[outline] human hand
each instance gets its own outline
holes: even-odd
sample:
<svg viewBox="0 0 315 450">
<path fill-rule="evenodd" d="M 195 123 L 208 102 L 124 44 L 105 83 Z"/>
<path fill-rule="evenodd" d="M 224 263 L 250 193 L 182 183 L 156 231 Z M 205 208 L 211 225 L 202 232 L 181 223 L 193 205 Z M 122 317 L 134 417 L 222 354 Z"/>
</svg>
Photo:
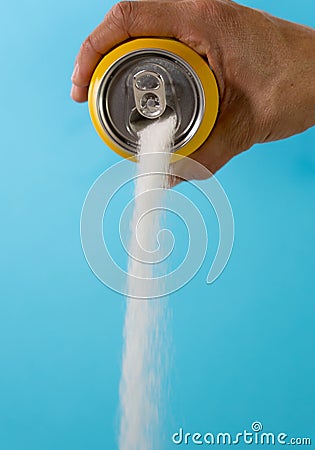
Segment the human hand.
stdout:
<svg viewBox="0 0 315 450">
<path fill-rule="evenodd" d="M 220 95 L 220 109 L 216 125 L 205 143 L 191 156 L 214 173 L 234 156 L 256 144 L 284 138 L 303 131 L 315 123 L 315 32 L 310 28 L 282 20 L 263 12 L 242 6 L 230 0 L 181 0 L 160 2 L 131 2 L 127 1 L 116 4 L 105 17 L 103 21 L 84 42 L 77 57 L 73 77 L 72 98 L 79 102 L 87 101 L 88 87 L 93 72 L 101 57 L 116 45 L 130 38 L 141 37 L 170 37 L 185 43 L 206 58 L 215 74 L 218 83 Z M 183 166 L 183 176 L 189 178 L 203 178 L 203 173 L 186 174 Z"/>
</svg>

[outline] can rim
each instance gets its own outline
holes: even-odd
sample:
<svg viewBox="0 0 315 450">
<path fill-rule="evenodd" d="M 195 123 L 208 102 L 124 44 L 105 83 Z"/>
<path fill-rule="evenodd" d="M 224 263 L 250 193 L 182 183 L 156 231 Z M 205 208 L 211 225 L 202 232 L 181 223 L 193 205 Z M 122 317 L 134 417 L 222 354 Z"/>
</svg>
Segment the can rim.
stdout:
<svg viewBox="0 0 315 450">
<path fill-rule="evenodd" d="M 137 161 L 136 155 L 131 156 L 130 152 L 123 149 L 115 143 L 105 130 L 101 122 L 98 111 L 98 93 L 105 73 L 119 60 L 129 53 L 137 51 L 159 51 L 164 50 L 185 62 L 198 77 L 204 94 L 204 112 L 197 130 L 185 144 L 173 153 L 179 156 L 188 156 L 200 147 L 208 137 L 216 121 L 219 105 L 219 94 L 216 80 L 214 74 L 205 60 L 194 50 L 182 42 L 173 39 L 157 38 L 137 38 L 126 42 L 116 47 L 103 57 L 95 70 L 90 83 L 88 98 L 89 110 L 93 125 L 101 138 L 109 147 L 121 156 Z"/>
</svg>

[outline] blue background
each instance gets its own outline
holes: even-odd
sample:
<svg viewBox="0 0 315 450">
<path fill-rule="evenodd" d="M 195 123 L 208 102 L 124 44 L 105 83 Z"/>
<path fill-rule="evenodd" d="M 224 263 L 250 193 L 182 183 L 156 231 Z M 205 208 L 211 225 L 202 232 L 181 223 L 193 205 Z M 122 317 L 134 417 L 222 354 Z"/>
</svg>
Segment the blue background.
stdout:
<svg viewBox="0 0 315 450">
<path fill-rule="evenodd" d="M 101 284 L 90 271 L 81 249 L 79 227 L 81 209 L 86 193 L 96 178 L 120 158 L 102 145 L 91 124 L 86 105 L 76 105 L 69 98 L 70 80 L 74 59 L 81 42 L 101 20 L 112 4 L 93 0 L 86 2 L 31 1 L 7 2 L 1 6 L 1 135 L 1 184 L 0 385 L 0 450 L 96 450 L 116 448 L 118 424 L 118 385 L 120 377 L 124 299 Z M 315 441 L 314 416 L 314 260 L 315 129 L 284 141 L 260 146 L 236 158 L 218 173 L 218 177 L 229 197 L 235 217 L 236 235 L 232 257 L 222 276 L 211 286 L 206 285 L 207 263 L 189 284 L 170 298 L 172 313 L 171 330 L 174 352 L 170 378 L 171 390 L 166 433 L 167 448 L 173 448 L 169 437 L 181 426 L 187 431 L 237 432 L 249 427 L 254 420 L 261 420 L 266 431 L 285 432 L 291 436 L 311 436 Z M 288 19 L 314 26 L 315 19 L 313 0 L 269 2 L 265 0 L 252 0 L 245 3 Z"/>
</svg>

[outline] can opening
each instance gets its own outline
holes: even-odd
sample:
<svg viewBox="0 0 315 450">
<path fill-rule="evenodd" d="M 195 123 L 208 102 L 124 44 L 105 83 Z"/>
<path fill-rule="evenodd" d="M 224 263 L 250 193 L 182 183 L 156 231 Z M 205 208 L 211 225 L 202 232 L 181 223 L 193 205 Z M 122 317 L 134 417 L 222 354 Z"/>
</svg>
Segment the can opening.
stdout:
<svg viewBox="0 0 315 450">
<path fill-rule="evenodd" d="M 149 118 L 145 117 L 144 115 L 140 114 L 136 107 L 131 112 L 129 119 L 129 124 L 131 131 L 135 134 L 136 134 L 152 122 L 152 118 Z M 159 120 L 159 119 L 163 120 L 168 118 L 173 115 L 176 116 L 176 122 L 175 131 L 177 130 L 180 124 L 179 121 L 178 117 L 174 110 L 170 107 L 166 106 L 164 113 L 156 118 L 153 118 L 155 120 Z"/>
</svg>

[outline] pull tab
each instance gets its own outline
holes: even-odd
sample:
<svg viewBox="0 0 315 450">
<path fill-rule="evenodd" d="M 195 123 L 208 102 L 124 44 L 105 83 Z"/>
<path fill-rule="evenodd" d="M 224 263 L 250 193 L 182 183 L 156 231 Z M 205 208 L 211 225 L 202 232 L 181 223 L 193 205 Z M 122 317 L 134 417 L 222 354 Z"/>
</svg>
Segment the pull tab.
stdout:
<svg viewBox="0 0 315 450">
<path fill-rule="evenodd" d="M 133 76 L 133 89 L 136 107 L 139 113 L 143 116 L 149 119 L 155 119 L 161 116 L 164 112 L 166 108 L 165 83 L 161 75 L 155 72 L 146 70 L 142 70 Z"/>
</svg>

